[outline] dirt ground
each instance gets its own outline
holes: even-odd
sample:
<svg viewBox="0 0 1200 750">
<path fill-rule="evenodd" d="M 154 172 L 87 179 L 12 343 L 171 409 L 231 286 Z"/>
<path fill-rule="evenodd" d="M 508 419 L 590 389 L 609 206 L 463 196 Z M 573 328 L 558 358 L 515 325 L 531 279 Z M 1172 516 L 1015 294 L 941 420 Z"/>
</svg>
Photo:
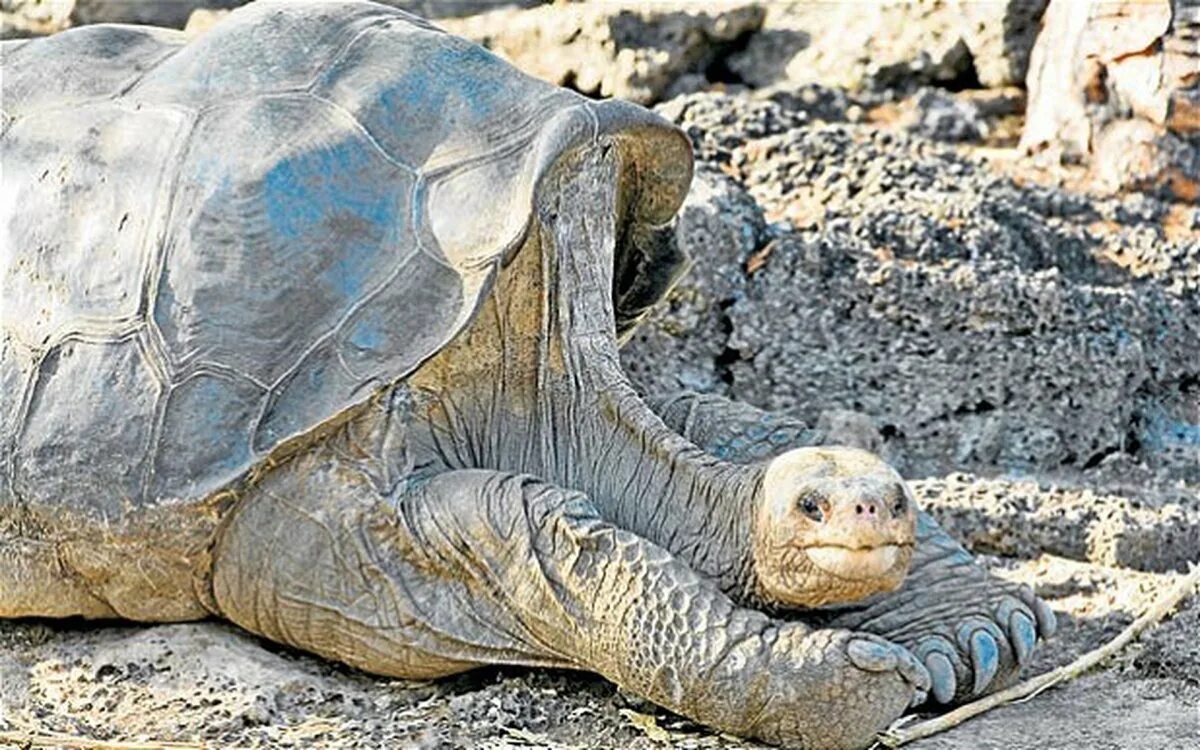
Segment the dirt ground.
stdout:
<svg viewBox="0 0 1200 750">
<path fill-rule="evenodd" d="M 50 736 L 57 734 L 101 740 L 185 742 L 210 747 L 630 748 L 751 748 L 764 746 L 711 732 L 621 692 L 602 679 L 580 674 L 514 669 L 488 669 L 446 680 L 421 683 L 380 679 L 265 642 L 225 624 L 212 622 L 142 627 L 40 622 L 0 622 L 0 732 Z M 1100 670 L 1020 704 L 994 711 L 946 733 L 911 745 L 917 749 L 1073 750 L 1083 748 L 1122 750 L 1187 750 L 1200 747 L 1200 601 L 1192 604 Z M 997 559 L 995 568 L 1013 579 L 1032 582 L 1060 613 L 1060 633 L 1038 656 L 1030 672 L 1040 672 L 1066 662 L 1115 635 L 1167 587 L 1175 575 L 1134 572 L 1043 556 L 1019 563 Z"/>
</svg>

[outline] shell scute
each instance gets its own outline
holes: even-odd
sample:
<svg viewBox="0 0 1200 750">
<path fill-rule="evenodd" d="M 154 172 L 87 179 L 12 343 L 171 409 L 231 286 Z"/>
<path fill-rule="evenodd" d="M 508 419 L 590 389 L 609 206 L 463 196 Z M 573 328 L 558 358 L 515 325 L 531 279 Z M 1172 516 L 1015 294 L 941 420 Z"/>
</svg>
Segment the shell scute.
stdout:
<svg viewBox="0 0 1200 750">
<path fill-rule="evenodd" d="M 0 203 L 0 222 L 13 248 L 20 248 L 0 281 L 0 297 L 21 315 L 5 316 L 5 323 L 27 346 L 48 346 L 69 331 L 115 329 L 138 319 L 143 289 L 162 229 L 159 209 L 165 201 L 164 186 L 174 175 L 174 154 L 188 120 L 170 111 L 146 111 L 134 118 L 119 104 L 102 101 L 83 104 L 73 109 L 38 112 L 16 121 L 5 135 L 5 143 L 21 143 L 19 158 L 5 159 L 5 200 Z"/>
<path fill-rule="evenodd" d="M 112 100 L 115 95 L 136 85 L 144 75 L 183 48 L 187 38 L 182 32 L 151 27 L 97 25 L 76 28 L 39 40 L 35 43 L 3 43 L 4 93 L 0 106 L 8 117 L 19 118 L 46 109 L 52 109 L 60 113 L 86 102 Z M 52 70 L 52 75 L 22 75 L 27 71 Z"/>
<path fill-rule="evenodd" d="M 201 372 L 172 387 L 163 406 L 163 420 L 153 451 L 153 469 L 147 492 L 148 497 L 202 497 L 216 491 L 238 477 L 253 458 L 246 428 L 257 416 L 258 404 L 264 394 L 255 384 L 233 376 L 210 372 Z"/>
<path fill-rule="evenodd" d="M 351 373 L 362 379 L 385 378 L 389 370 L 397 366 L 395 352 L 412 352 L 398 364 L 405 372 L 417 364 L 426 352 L 436 351 L 457 328 L 462 318 L 473 310 L 478 289 L 472 289 L 462 275 L 444 265 L 431 262 L 422 255 L 417 260 L 401 274 L 389 281 L 370 302 L 354 312 L 336 336 L 340 356 Z"/>
<path fill-rule="evenodd" d="M 336 329 L 341 319 L 362 302 L 415 251 L 409 202 L 414 178 L 374 149 L 341 111 L 302 95 L 256 99 L 209 112 L 200 121 L 180 169 L 187 177 L 177 191 L 163 271 L 158 284 L 153 314 L 175 367 L 185 372 L 206 362 L 223 365 L 262 385 L 274 385 L 320 337 Z M 230 140 L 227 148 L 213 149 L 217 137 Z"/>
<path fill-rule="evenodd" d="M 372 3 L 333 3 L 309 0 L 281 0 L 253 3 L 240 8 L 217 28 L 188 43 L 181 51 L 145 75 L 129 93 L 132 99 L 168 103 L 194 108 L 218 106 L 240 98 L 253 98 L 274 92 L 301 91 L 309 87 L 327 65 L 339 58 L 343 49 L 359 35 L 397 15 L 394 10 Z"/>
<path fill-rule="evenodd" d="M 136 336 L 116 341 L 67 341 L 47 352 L 38 365 L 27 417 L 15 441 L 22 460 L 15 468 L 16 487 L 28 502 L 49 506 L 67 496 L 99 518 L 120 518 L 126 505 L 142 500 L 148 450 L 154 429 L 156 406 L 164 387 L 145 358 Z"/>
</svg>

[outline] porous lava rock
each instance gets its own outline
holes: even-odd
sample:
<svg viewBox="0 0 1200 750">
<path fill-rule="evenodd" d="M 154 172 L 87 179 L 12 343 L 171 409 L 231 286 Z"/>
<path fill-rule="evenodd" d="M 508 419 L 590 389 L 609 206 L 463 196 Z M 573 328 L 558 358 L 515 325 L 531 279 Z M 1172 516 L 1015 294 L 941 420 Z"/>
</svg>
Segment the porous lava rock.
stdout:
<svg viewBox="0 0 1200 750">
<path fill-rule="evenodd" d="M 1034 50 L 1028 81 L 1030 100 L 1021 146 L 1028 151 L 1044 153 L 1047 158 L 1083 161 L 1089 166 L 1094 187 L 1112 193 L 1129 189 L 1155 192 L 1167 197 L 1200 204 L 1200 0 L 1100 1 L 1053 0 L 1046 14 L 1045 25 Z"/>
<path fill-rule="evenodd" d="M 760 26 L 765 13 L 762 4 L 737 0 L 712 3 L 671 2 L 559 3 L 526 10 L 502 9 L 465 18 L 443 21 L 440 25 L 451 32 L 475 40 L 514 63 L 528 73 L 591 95 L 625 98 L 640 103 L 652 103 L 670 94 L 707 85 L 706 71 L 726 49 Z"/>
<path fill-rule="evenodd" d="M 1147 194 L 1102 200 L 1056 188 L 1022 185 L 971 157 L 919 137 L 847 123 L 807 123 L 807 115 L 761 97 L 707 93 L 689 95 L 658 107 L 688 131 L 701 162 L 701 186 L 709 165 L 724 174 L 720 191 L 696 192 L 680 225 L 679 239 L 694 259 L 694 267 L 667 305 L 625 350 L 625 360 L 640 386 L 649 392 L 684 387 L 721 393 L 816 423 L 824 412 L 846 410 L 866 415 L 878 428 L 888 457 L 917 474 L 967 467 L 988 471 L 1092 470 L 1115 454 L 1166 467 L 1188 482 L 1200 480 L 1200 283 L 1197 232 L 1168 233 L 1163 218 L 1175 209 Z M 704 231 L 691 231 L 689 214 L 707 217 Z"/>
</svg>

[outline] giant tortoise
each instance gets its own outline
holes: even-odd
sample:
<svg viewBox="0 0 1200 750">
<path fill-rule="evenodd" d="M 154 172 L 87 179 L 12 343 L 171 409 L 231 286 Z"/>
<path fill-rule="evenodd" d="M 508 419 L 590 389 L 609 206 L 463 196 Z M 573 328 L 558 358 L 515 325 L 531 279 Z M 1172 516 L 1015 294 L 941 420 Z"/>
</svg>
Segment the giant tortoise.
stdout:
<svg viewBox="0 0 1200 750">
<path fill-rule="evenodd" d="M 712 397 L 683 393 L 648 405 L 621 372 L 617 344 L 668 289 L 685 265 L 669 226 L 691 182 L 691 148 L 679 130 L 633 104 L 595 101 L 527 77 L 479 47 L 373 2 L 263 2 L 248 5 L 198 39 L 144 26 L 95 26 L 3 45 L 3 330 L 0 474 L 0 616 L 119 618 L 153 623 L 222 616 L 262 636 L 384 675 L 429 679 L 495 663 L 590 669 L 655 702 L 723 730 L 806 747 L 858 747 L 927 695 L 948 704 L 1009 683 L 1055 620 L 1033 592 L 992 577 L 917 508 L 899 476 L 871 454 L 819 445 L 801 423 Z"/>
</svg>

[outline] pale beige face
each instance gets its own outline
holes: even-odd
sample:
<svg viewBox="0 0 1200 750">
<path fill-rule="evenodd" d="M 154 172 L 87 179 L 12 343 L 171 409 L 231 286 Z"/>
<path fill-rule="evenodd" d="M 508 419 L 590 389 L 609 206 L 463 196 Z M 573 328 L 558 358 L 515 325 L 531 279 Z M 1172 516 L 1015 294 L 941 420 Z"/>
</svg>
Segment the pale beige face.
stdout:
<svg viewBox="0 0 1200 750">
<path fill-rule="evenodd" d="M 753 554 L 760 595 L 774 604 L 793 607 L 814 607 L 855 601 L 876 593 L 894 590 L 903 580 L 911 562 L 916 526 L 916 506 L 904 481 L 892 468 L 871 453 L 849 447 L 798 448 L 776 457 L 769 463 L 764 479 L 762 497 L 754 524 Z"/>
</svg>

